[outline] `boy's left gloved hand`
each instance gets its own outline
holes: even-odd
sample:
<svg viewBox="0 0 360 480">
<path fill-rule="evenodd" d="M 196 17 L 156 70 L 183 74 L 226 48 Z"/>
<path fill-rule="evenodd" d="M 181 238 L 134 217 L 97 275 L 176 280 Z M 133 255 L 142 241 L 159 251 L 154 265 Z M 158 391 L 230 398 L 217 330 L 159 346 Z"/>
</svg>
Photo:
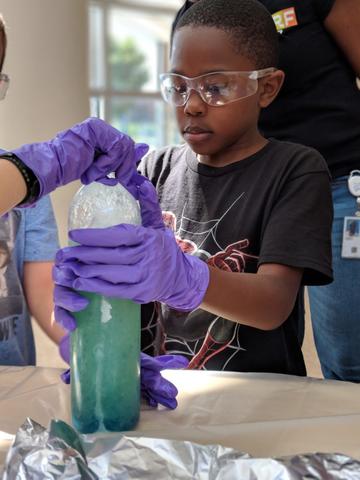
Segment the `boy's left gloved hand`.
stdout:
<svg viewBox="0 0 360 480">
<path fill-rule="evenodd" d="M 151 407 L 155 407 L 160 404 L 170 409 L 175 409 L 177 405 L 176 397 L 178 393 L 177 388 L 169 381 L 162 377 L 161 371 L 165 369 L 179 369 L 186 368 L 189 362 L 185 357 L 178 355 L 164 355 L 154 357 L 141 353 L 140 362 L 140 366 L 141 392 L 143 397 Z M 59 348 L 60 353 L 64 361 L 69 363 L 70 359 L 69 333 L 62 338 Z M 61 375 L 62 380 L 66 383 L 70 383 L 70 368 Z"/>
<path fill-rule="evenodd" d="M 107 296 L 133 300 L 138 303 L 161 302 L 177 310 L 188 311 L 196 309 L 203 300 L 209 281 L 209 272 L 207 264 L 198 258 L 183 252 L 177 243 L 173 232 L 166 228 L 160 229 L 147 228 L 140 226 L 123 224 L 114 227 L 99 229 L 88 229 L 74 230 L 69 233 L 71 240 L 80 246 L 65 247 L 57 253 L 54 270 L 54 280 L 56 284 L 82 291 L 93 292 Z"/>
<path fill-rule="evenodd" d="M 165 227 L 163 223 L 155 189 L 149 181 L 139 175 L 137 195 L 140 203 L 143 226 L 123 224 L 107 228 L 74 230 L 69 233 L 71 240 L 79 245 L 64 248 L 57 253 L 53 275 L 55 283 L 55 304 L 59 307 L 73 312 L 85 308 L 86 302 L 83 297 L 62 287 L 101 294 L 106 296 L 130 299 L 139 303 L 148 303 L 152 301 L 159 301 L 177 310 L 188 311 L 194 310 L 201 304 L 209 283 L 209 268 L 205 262 L 194 256 L 184 253 L 178 245 L 173 232 Z"/>
</svg>

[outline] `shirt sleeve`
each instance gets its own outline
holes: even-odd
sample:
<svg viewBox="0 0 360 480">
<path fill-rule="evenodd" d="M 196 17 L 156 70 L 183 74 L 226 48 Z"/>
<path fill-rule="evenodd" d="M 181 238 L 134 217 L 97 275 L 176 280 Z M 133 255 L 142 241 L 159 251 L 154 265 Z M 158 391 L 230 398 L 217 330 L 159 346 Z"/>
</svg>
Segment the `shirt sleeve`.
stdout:
<svg viewBox="0 0 360 480">
<path fill-rule="evenodd" d="M 327 284 L 332 281 L 331 252 L 331 232 L 333 212 L 330 181 L 328 171 L 323 171 L 304 173 L 291 178 L 286 182 L 272 211 L 264 232 L 259 259 L 259 264 L 268 263 L 277 263 L 304 269 L 304 273 L 302 281 L 303 285 L 318 285 Z"/>
<path fill-rule="evenodd" d="M 159 149 L 152 150 L 145 155 L 142 159 L 137 168 L 139 173 L 145 176 L 156 185 L 156 182 L 160 175 L 164 167 L 170 167 L 170 159 L 172 155 L 173 148 L 171 146 L 167 146 Z"/>
<path fill-rule="evenodd" d="M 58 233 L 50 198 L 47 196 L 37 202 L 34 207 L 25 208 L 25 246 L 24 261 L 53 261 L 57 250 L 59 248 Z"/>
<path fill-rule="evenodd" d="M 328 15 L 330 12 L 336 0 L 314 0 L 314 4 L 315 10 L 318 16 L 321 21 L 325 20 Z"/>
</svg>

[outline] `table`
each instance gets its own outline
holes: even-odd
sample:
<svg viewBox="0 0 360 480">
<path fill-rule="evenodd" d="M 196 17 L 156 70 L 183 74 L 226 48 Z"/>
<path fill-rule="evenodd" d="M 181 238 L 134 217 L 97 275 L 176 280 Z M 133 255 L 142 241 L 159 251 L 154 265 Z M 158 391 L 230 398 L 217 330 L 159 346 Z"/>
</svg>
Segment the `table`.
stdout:
<svg viewBox="0 0 360 480">
<path fill-rule="evenodd" d="M 179 389 L 179 407 L 173 411 L 146 407 L 142 409 L 140 422 L 136 431 L 126 433 L 130 435 L 188 440 L 206 444 L 221 444 L 250 454 L 256 457 L 269 457 L 318 452 L 342 452 L 360 460 L 360 385 L 352 383 L 282 375 L 200 371 L 169 371 L 164 373 Z M 36 367 L 0 367 L 0 464 L 2 464 L 13 435 L 28 416 L 46 427 L 51 418 L 59 418 L 70 423 L 69 387 L 61 383 L 59 376 L 62 370 Z"/>
</svg>

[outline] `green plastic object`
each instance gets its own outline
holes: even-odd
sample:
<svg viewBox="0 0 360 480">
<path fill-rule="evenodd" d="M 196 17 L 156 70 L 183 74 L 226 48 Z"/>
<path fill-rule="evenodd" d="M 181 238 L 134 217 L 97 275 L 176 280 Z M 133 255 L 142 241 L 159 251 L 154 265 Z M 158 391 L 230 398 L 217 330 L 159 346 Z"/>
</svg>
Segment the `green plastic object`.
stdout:
<svg viewBox="0 0 360 480">
<path fill-rule="evenodd" d="M 72 423 L 80 433 L 93 433 L 99 431 L 124 431 L 133 429 L 138 422 L 140 409 L 140 305 L 128 300 L 111 298 L 91 293 L 80 292 L 91 301 L 87 308 L 75 314 L 77 328 L 71 335 L 71 395 Z M 80 188 L 75 196 L 70 208 L 69 221 L 69 229 L 80 228 L 101 228 L 123 223 L 141 224 L 141 217 L 137 202 L 120 184 L 114 187 L 96 183 Z"/>
</svg>

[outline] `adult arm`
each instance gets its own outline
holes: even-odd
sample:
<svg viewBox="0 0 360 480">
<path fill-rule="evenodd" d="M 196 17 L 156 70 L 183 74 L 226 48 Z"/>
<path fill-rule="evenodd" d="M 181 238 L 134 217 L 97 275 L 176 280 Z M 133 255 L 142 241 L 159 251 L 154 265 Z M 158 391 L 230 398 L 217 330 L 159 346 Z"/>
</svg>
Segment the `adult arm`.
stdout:
<svg viewBox="0 0 360 480">
<path fill-rule="evenodd" d="M 53 262 L 27 262 L 24 264 L 23 281 L 24 291 L 30 313 L 35 319 L 41 328 L 51 340 L 58 344 L 65 333 L 65 332 L 59 325 L 52 321 L 52 313 L 54 308 L 53 301 L 53 289 L 52 272 Z"/>
<path fill-rule="evenodd" d="M 344 53 L 352 66 L 357 76 L 360 77 L 360 4 L 359 0 L 336 0 L 332 8 L 324 21 L 324 24 L 326 28 L 333 37 Z"/>
<path fill-rule="evenodd" d="M 132 139 L 101 120 L 96 118 L 90 118 L 62 132 L 48 142 L 25 145 L 11 152 L 36 178 L 38 182 L 38 193 L 34 194 L 34 198 L 25 199 L 26 204 L 32 203 L 59 187 L 78 179 L 87 184 L 97 180 L 107 184 L 116 184 L 119 180 L 126 188 L 131 189 L 131 180 L 136 171 L 136 164 L 147 151 L 148 147 L 143 144 L 135 144 Z M 6 190 L 1 187 L 0 213 L 4 213 L 11 208 L 23 201 L 27 192 L 27 188 L 15 166 L 11 167 L 7 164 L 1 164 L 0 177 L 0 187 L 6 186 Z M 115 172 L 116 178 L 109 179 L 106 175 Z M 14 178 L 16 183 L 12 185 Z M 0 156 L 5 155 L 4 151 Z"/>
<path fill-rule="evenodd" d="M 16 166 L 10 161 L 0 158 L 0 216 L 4 214 L 22 201 L 26 194 L 26 185 L 22 175 Z"/>
</svg>

